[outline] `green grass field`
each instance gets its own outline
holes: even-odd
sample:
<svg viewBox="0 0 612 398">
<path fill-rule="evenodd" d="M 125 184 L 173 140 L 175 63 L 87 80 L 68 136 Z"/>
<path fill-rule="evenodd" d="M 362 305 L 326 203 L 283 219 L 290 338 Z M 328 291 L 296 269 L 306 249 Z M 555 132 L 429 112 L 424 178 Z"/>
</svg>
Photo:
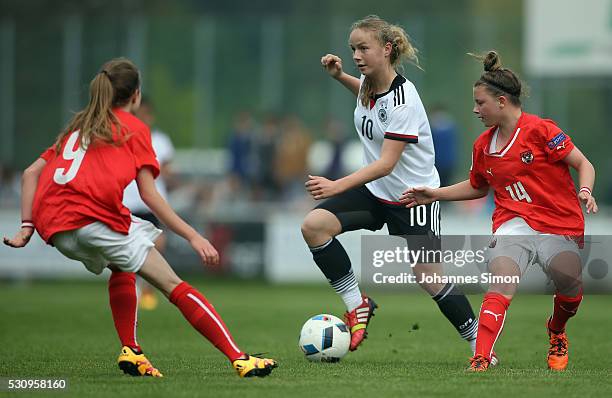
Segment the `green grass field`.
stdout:
<svg viewBox="0 0 612 398">
<path fill-rule="evenodd" d="M 504 333 L 496 347 L 502 365 L 484 374 L 465 372 L 469 355 L 468 347 L 440 314 L 432 300 L 422 294 L 370 292 L 381 306 L 370 327 L 370 337 L 361 348 L 337 364 L 313 364 L 306 361 L 296 345 L 301 324 L 311 315 L 327 312 L 342 316 L 342 303 L 327 286 L 270 286 L 253 283 L 221 282 L 193 283 L 214 303 L 243 349 L 252 352 L 265 352 L 279 360 L 281 366 L 265 379 L 240 379 L 223 356 L 190 327 L 173 305 L 163 301 L 157 310 L 139 314 L 139 341 L 150 359 L 165 375 L 164 379 L 134 378 L 121 374 L 115 363 L 120 347 L 112 324 L 105 283 L 101 280 L 97 282 L 52 282 L 14 285 L 0 284 L 1 327 L 0 332 L 0 377 L 23 378 L 62 378 L 68 380 L 69 390 L 60 396 L 115 397 L 192 396 L 303 396 L 316 397 L 337 396 L 354 397 L 421 396 L 451 397 L 460 396 L 525 396 L 578 397 L 611 396 L 612 353 L 608 331 L 612 329 L 611 298 L 606 296 L 586 296 L 579 314 L 567 329 L 570 340 L 570 366 L 565 373 L 552 373 L 546 370 L 547 339 L 544 322 L 551 308 L 551 297 L 519 295 L 511 306 Z M 478 309 L 481 296 L 470 296 L 473 306 Z M 15 396 L 27 396 L 28 391 Z"/>
</svg>

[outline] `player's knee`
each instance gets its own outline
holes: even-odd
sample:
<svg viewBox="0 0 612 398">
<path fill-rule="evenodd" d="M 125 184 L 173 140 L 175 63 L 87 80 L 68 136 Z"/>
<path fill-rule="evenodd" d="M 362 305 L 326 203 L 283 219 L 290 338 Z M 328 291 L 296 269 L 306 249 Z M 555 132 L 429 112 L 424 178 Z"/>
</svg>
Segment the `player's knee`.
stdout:
<svg viewBox="0 0 612 398">
<path fill-rule="evenodd" d="M 311 221 L 309 217 L 306 217 L 303 222 L 301 226 L 301 231 L 302 235 L 307 242 L 316 232 L 317 224 L 317 223 L 313 221 Z"/>
<path fill-rule="evenodd" d="M 305 241 L 309 243 L 316 240 L 320 240 L 324 235 L 329 235 L 329 232 L 327 230 L 325 220 L 310 213 L 304 220 L 301 227 L 301 231 Z"/>
</svg>

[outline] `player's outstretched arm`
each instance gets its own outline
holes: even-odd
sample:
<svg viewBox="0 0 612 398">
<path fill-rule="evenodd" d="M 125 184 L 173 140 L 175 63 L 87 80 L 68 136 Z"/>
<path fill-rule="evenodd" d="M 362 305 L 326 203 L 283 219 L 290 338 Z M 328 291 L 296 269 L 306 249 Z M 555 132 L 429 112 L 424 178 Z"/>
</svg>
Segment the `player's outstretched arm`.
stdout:
<svg viewBox="0 0 612 398">
<path fill-rule="evenodd" d="M 405 147 L 405 143 L 402 141 L 391 140 L 385 139 L 382 146 L 380 158 L 364 167 L 347 176 L 334 181 L 328 179 L 320 176 L 309 176 L 309 180 L 305 184 L 306 189 L 315 200 L 325 199 L 351 189 L 365 184 L 388 175 L 393 171 Z"/>
<path fill-rule="evenodd" d="M 578 148 L 574 147 L 570 153 L 563 159 L 566 163 L 577 171 L 580 187 L 578 194 L 578 197 L 585 207 L 587 213 L 597 213 L 598 209 L 595 199 L 592 195 L 595 179 L 595 170 L 592 164 Z"/>
<path fill-rule="evenodd" d="M 399 199 L 399 201 L 409 207 L 431 203 L 435 201 L 454 201 L 471 200 L 481 198 L 487 195 L 489 189 L 488 186 L 480 189 L 475 189 L 471 184 L 469 180 L 464 181 L 447 187 L 434 188 L 426 187 L 416 187 L 408 188 Z"/>
<path fill-rule="evenodd" d="M 193 228 L 178 216 L 166 201 L 158 192 L 155 186 L 153 174 L 151 170 L 147 167 L 143 167 L 139 171 L 136 179 L 140 195 L 145 204 L 147 205 L 159 220 L 171 230 L 188 241 L 192 247 L 201 258 L 204 263 L 212 265 L 218 264 L 219 260 L 219 256 L 217 251 L 208 240 L 203 237 Z"/>
<path fill-rule="evenodd" d="M 321 59 L 321 65 L 327 72 L 330 76 L 337 80 L 353 93 L 356 97 L 359 93 L 360 85 L 359 79 L 344 72 L 342 68 L 342 62 L 341 58 L 333 54 L 325 54 Z"/>
<path fill-rule="evenodd" d="M 21 208 L 22 226 L 12 239 L 4 237 L 3 241 L 6 245 L 17 248 L 26 246 L 34 232 L 34 228 L 32 222 L 32 207 L 35 194 L 37 188 L 38 180 L 46 163 L 45 159 L 39 158 L 23 172 L 21 183 Z"/>
</svg>

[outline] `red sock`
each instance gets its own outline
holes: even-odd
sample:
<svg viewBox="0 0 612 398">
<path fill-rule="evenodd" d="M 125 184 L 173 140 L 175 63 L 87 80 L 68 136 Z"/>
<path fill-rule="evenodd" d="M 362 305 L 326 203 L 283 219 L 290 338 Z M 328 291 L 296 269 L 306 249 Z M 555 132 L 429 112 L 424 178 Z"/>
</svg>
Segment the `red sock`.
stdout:
<svg viewBox="0 0 612 398">
<path fill-rule="evenodd" d="M 115 272 L 113 271 L 109 280 L 108 286 L 110 306 L 116 330 L 123 346 L 128 346 L 138 351 L 141 349 L 136 340 L 137 314 L 137 304 L 136 277 L 134 273 L 122 272 Z"/>
<path fill-rule="evenodd" d="M 506 315 L 506 311 L 511 301 L 502 295 L 497 293 L 487 293 L 484 297 L 479 316 L 479 320 L 476 344 L 476 348 L 475 355 L 481 354 L 490 360 L 492 351 L 495 343 L 501 333 Z"/>
<path fill-rule="evenodd" d="M 559 333 L 564 331 L 568 319 L 575 315 L 583 297 L 582 292 L 580 292 L 577 296 L 573 297 L 565 296 L 558 293 L 554 294 L 554 308 L 552 316 L 549 323 L 549 327 L 551 330 Z"/>
<path fill-rule="evenodd" d="M 185 282 L 181 282 L 171 293 L 169 300 L 177 306 L 184 316 L 190 323 L 193 327 L 205 337 L 231 361 L 238 359 L 245 354 L 235 344 L 232 337 L 222 319 L 212 306 L 201 293 Z"/>
</svg>

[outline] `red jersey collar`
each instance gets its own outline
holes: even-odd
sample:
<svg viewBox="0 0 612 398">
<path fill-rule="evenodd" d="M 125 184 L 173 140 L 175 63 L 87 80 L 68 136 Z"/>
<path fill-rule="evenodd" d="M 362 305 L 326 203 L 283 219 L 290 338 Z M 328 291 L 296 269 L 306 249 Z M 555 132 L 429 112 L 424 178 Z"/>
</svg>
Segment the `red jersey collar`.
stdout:
<svg viewBox="0 0 612 398">
<path fill-rule="evenodd" d="M 514 129 L 514 133 L 512 136 L 502 149 L 494 153 L 490 153 L 490 148 L 493 138 L 498 130 L 500 126 L 494 126 L 490 129 L 488 134 L 484 151 L 486 155 L 490 156 L 503 157 L 517 139 L 518 135 L 522 129 L 528 122 L 532 115 L 526 113 L 526 112 L 522 112 L 516 124 Z"/>
</svg>

